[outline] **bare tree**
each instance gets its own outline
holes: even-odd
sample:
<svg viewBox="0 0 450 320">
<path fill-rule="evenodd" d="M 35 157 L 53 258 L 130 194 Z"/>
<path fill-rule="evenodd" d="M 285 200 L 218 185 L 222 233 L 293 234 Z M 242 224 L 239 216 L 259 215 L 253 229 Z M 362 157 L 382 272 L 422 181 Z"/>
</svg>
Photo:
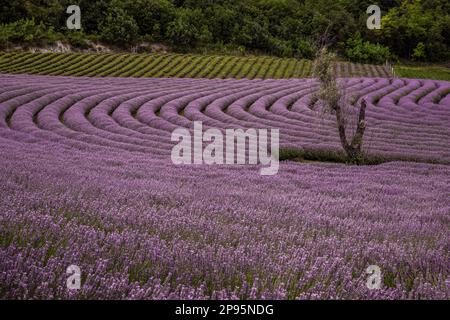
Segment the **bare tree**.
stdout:
<svg viewBox="0 0 450 320">
<path fill-rule="evenodd" d="M 344 104 L 348 103 L 344 97 L 343 91 L 338 86 L 335 75 L 333 71 L 333 62 L 334 56 L 328 52 L 327 47 L 322 47 L 318 52 L 317 58 L 315 62 L 315 73 L 320 83 L 320 88 L 317 97 L 324 103 L 326 110 L 335 113 L 339 136 L 341 144 L 348 158 L 348 162 L 359 164 L 365 159 L 362 151 L 363 137 L 365 132 L 366 124 L 365 118 L 366 102 L 364 99 L 361 101 L 356 129 L 350 142 L 347 138 L 347 130 L 346 125 L 348 121 L 345 111 Z"/>
</svg>

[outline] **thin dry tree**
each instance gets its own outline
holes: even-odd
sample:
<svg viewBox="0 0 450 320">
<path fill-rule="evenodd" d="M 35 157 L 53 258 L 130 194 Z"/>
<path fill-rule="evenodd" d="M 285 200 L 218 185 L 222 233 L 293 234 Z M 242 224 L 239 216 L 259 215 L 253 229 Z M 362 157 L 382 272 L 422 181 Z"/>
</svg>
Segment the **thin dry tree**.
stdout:
<svg viewBox="0 0 450 320">
<path fill-rule="evenodd" d="M 330 111 L 335 114 L 341 144 L 347 156 L 348 162 L 356 164 L 360 164 L 364 162 L 364 154 L 362 148 L 364 135 L 366 127 L 365 113 L 367 105 L 365 99 L 361 100 L 356 129 L 350 142 L 347 137 L 347 130 L 346 126 L 348 121 L 348 114 L 345 114 L 345 104 L 348 103 L 345 98 L 343 90 L 339 88 L 333 68 L 334 55 L 328 52 L 326 45 L 319 49 L 315 63 L 315 76 L 318 78 L 320 86 L 317 96 L 323 103 L 326 111 Z"/>
</svg>

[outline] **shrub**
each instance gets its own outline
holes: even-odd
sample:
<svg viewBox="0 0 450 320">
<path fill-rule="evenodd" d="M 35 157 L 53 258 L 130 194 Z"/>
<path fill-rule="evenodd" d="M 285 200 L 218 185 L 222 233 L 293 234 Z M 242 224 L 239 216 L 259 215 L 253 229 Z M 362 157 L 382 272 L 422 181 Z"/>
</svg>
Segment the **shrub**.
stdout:
<svg viewBox="0 0 450 320">
<path fill-rule="evenodd" d="M 282 40 L 273 37 L 269 39 L 269 42 L 271 54 L 282 57 L 291 57 L 293 53 L 292 47 L 288 41 Z"/>
<path fill-rule="evenodd" d="M 109 43 L 121 46 L 133 45 L 136 41 L 138 37 L 138 27 L 134 19 L 130 16 L 123 10 L 119 8 L 112 7 L 108 12 L 106 18 L 102 21 L 100 25 L 101 35 L 101 39 Z"/>
<path fill-rule="evenodd" d="M 134 0 L 130 1 L 125 1 L 122 8 L 137 22 L 140 36 L 145 36 L 152 41 L 158 41 L 165 40 L 164 37 L 169 23 L 174 20 L 175 14 L 175 8 L 172 2 L 168 0 Z"/>
<path fill-rule="evenodd" d="M 438 61 L 449 61 L 450 59 L 450 51 L 448 46 L 443 43 L 439 42 L 431 42 L 426 44 L 425 49 L 426 54 L 425 55 L 427 61 L 437 62 Z"/>
<path fill-rule="evenodd" d="M 419 42 L 415 49 L 414 49 L 412 57 L 415 60 L 424 60 L 426 56 L 426 48 L 423 42 Z"/>
<path fill-rule="evenodd" d="M 373 44 L 368 41 L 364 41 L 358 33 L 354 38 L 348 40 L 345 45 L 345 56 L 350 60 L 354 62 L 365 63 L 382 64 L 386 61 L 392 58 L 389 48 L 383 46 L 379 44 Z"/>
<path fill-rule="evenodd" d="M 180 9 L 177 13 L 177 17 L 168 26 L 167 35 L 173 45 L 183 48 L 195 46 L 202 43 L 207 43 L 211 41 L 212 35 L 207 25 L 203 23 L 204 18 L 200 9 Z"/>
<path fill-rule="evenodd" d="M 69 44 L 74 47 L 82 49 L 86 49 L 90 47 L 86 41 L 86 35 L 81 31 L 72 31 L 72 30 L 67 33 L 66 38 Z"/>
<path fill-rule="evenodd" d="M 285 148 L 281 148 L 279 152 L 279 160 L 282 161 L 290 160 L 299 161 L 310 161 L 327 162 L 346 163 L 347 159 L 344 153 L 341 151 L 326 149 L 305 149 Z"/>
<path fill-rule="evenodd" d="M 53 27 L 48 27 L 41 23 L 37 24 L 34 19 L 24 19 L 12 23 L 0 25 L 0 47 L 6 48 L 10 43 L 16 44 L 35 45 L 43 45 L 54 42 L 63 36 L 54 31 Z"/>
<path fill-rule="evenodd" d="M 315 51 L 314 46 L 310 40 L 307 40 L 303 39 L 299 41 L 296 49 L 297 55 L 300 57 L 298 58 L 309 59 L 314 59 L 315 53 Z"/>
</svg>

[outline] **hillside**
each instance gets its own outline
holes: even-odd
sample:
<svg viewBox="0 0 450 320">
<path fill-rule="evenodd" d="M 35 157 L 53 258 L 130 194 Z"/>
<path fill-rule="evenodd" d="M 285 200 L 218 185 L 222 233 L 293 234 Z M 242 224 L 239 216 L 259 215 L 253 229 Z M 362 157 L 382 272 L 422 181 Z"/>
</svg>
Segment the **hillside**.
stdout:
<svg viewBox="0 0 450 320">
<path fill-rule="evenodd" d="M 280 58 L 265 56 L 196 55 L 192 54 L 131 54 L 109 53 L 95 54 L 73 53 L 0 53 L 0 73 L 51 75 L 101 77 L 109 76 L 116 77 L 167 77 L 190 78 L 235 78 L 260 79 L 301 78 L 311 77 L 313 72 L 313 64 L 311 60 L 300 60 L 292 58 Z M 388 77 L 392 75 L 389 67 L 343 62 L 335 62 L 335 71 L 339 77 L 363 76 L 368 77 Z"/>
</svg>

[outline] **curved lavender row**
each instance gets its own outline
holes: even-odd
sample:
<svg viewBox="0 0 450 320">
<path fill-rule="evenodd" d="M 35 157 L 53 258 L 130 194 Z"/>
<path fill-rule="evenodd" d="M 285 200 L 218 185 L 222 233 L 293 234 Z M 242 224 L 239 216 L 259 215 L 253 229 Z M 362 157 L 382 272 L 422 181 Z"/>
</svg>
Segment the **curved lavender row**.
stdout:
<svg viewBox="0 0 450 320">
<path fill-rule="evenodd" d="M 323 114 L 320 104 L 311 102 L 318 85 L 316 80 L 258 80 L 152 79 L 105 79 L 25 76 L 7 76 L 0 76 L 0 82 L 7 84 L 0 94 L 0 127 L 28 133 L 39 139 L 72 144 L 75 140 L 84 147 L 88 144 L 116 149 L 152 154 L 156 157 L 167 157 L 171 149 L 170 132 L 179 126 L 191 129 L 193 121 L 202 121 L 206 127 L 229 128 L 281 128 L 281 145 L 298 148 L 315 148 L 338 149 L 339 145 L 333 114 Z M 347 93 L 358 101 L 365 97 L 369 103 L 367 113 L 368 123 L 366 151 L 376 155 L 386 155 L 427 160 L 450 162 L 449 133 L 450 109 L 447 102 L 450 86 L 449 82 L 397 79 L 360 78 L 339 80 Z"/>
<path fill-rule="evenodd" d="M 171 130 L 179 126 L 191 129 L 193 121 L 203 120 L 205 128 L 252 127 L 280 127 L 283 145 L 301 148 L 339 148 L 333 115 L 321 114 L 321 106 L 310 99 L 318 86 L 315 80 L 284 80 L 278 81 L 155 79 L 103 79 L 2 76 L 0 90 L 0 187 L 0 297 L 32 299 L 64 298 L 145 299 L 369 299 L 449 299 L 449 221 L 447 196 L 448 166 L 423 164 L 393 163 L 369 167 L 350 167 L 339 165 L 301 165 L 284 162 L 275 177 L 260 177 L 258 166 L 173 166 L 168 158 Z M 369 101 L 367 142 L 370 152 L 449 159 L 449 82 L 374 79 L 341 79 L 342 85 L 358 100 L 365 98 Z M 81 291 L 67 291 L 65 269 L 72 264 L 80 265 L 84 277 Z M 367 290 L 365 269 L 372 264 L 380 266 L 384 278 L 382 290 Z"/>
<path fill-rule="evenodd" d="M 393 163 L 368 167 L 283 163 L 277 176 L 262 177 L 255 166 L 178 167 L 144 154 L 102 149 L 86 152 L 52 142 L 27 144 L 20 141 L 16 130 L 2 130 L 0 137 L 0 185 L 3 195 L 0 199 L 0 297 L 30 299 L 67 298 L 80 299 L 330 299 L 449 299 L 449 224 L 447 190 L 448 166 L 404 163 Z M 73 264 L 80 266 L 84 278 L 81 291 L 66 290 L 66 268 Z M 382 290 L 368 290 L 366 268 L 374 264 L 381 268 L 384 279 Z"/>
</svg>

